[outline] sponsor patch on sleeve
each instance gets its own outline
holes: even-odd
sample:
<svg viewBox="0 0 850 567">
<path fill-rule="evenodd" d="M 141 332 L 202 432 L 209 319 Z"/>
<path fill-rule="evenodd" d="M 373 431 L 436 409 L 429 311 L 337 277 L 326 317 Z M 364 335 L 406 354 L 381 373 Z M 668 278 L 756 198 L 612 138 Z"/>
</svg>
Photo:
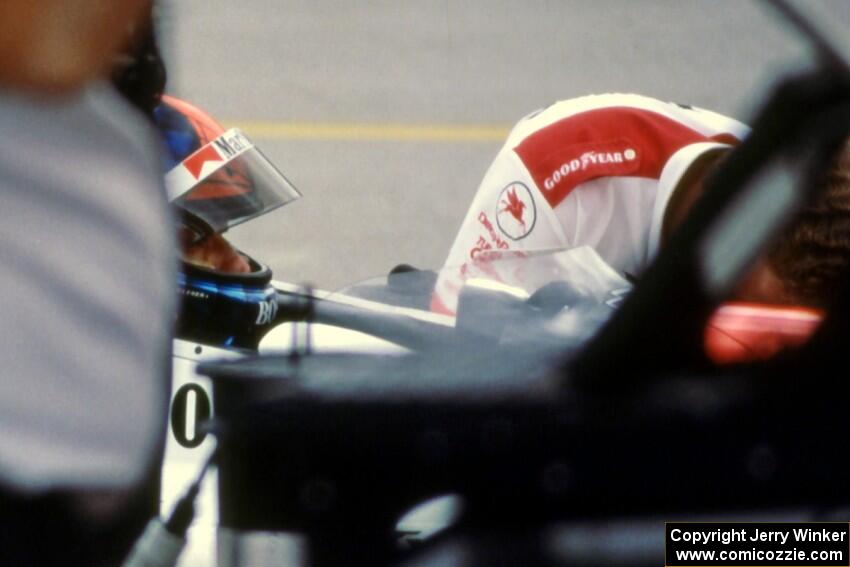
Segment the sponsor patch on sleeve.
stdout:
<svg viewBox="0 0 850 567">
<path fill-rule="evenodd" d="M 480 253 L 492 250 L 506 250 L 510 248 L 509 243 L 500 236 L 489 217 L 484 211 L 480 211 L 477 217 L 477 220 L 485 234 L 479 234 L 477 239 L 468 252 L 468 258 L 475 260 Z"/>
<path fill-rule="evenodd" d="M 502 189 L 497 202 L 495 212 L 496 221 L 501 232 L 512 240 L 517 241 L 523 239 L 531 233 L 536 223 L 537 213 L 536 205 L 531 192 L 525 184 L 517 181 L 511 183 Z"/>
<path fill-rule="evenodd" d="M 636 145 L 624 138 L 605 141 L 560 145 L 545 133 L 545 129 L 528 137 L 514 149 L 550 205 L 554 206 L 561 202 L 574 188 L 582 183 L 598 177 L 628 175 L 640 170 L 641 156 Z"/>
</svg>

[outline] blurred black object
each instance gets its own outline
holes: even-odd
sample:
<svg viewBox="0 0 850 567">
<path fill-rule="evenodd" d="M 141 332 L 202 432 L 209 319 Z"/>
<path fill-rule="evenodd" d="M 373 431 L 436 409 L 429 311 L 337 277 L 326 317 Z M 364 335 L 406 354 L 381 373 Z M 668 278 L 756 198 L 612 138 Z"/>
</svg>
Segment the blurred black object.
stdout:
<svg viewBox="0 0 850 567">
<path fill-rule="evenodd" d="M 167 72 L 159 49 L 154 26 L 151 21 L 134 35 L 127 50 L 116 63 L 112 73 L 112 82 L 116 89 L 132 104 L 152 120 L 154 109 L 159 103 L 167 81 Z"/>
</svg>

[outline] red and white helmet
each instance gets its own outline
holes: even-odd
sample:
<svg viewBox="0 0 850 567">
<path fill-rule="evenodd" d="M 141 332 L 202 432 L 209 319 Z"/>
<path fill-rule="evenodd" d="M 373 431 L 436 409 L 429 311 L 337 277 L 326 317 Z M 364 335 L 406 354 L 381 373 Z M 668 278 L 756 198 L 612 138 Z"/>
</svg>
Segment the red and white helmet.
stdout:
<svg viewBox="0 0 850 567">
<path fill-rule="evenodd" d="M 237 127 L 226 130 L 205 112 L 182 100 L 165 95 L 154 113 L 154 119 L 167 147 L 165 181 L 169 201 L 185 213 L 184 222 L 198 238 L 225 231 L 231 227 L 266 213 L 300 197 L 300 193 L 294 187 Z"/>
</svg>

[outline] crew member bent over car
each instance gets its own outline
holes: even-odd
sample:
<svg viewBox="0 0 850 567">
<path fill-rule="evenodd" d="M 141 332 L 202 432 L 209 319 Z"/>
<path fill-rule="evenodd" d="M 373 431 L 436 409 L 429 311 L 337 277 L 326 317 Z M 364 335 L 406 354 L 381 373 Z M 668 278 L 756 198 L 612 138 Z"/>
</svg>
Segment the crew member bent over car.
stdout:
<svg viewBox="0 0 850 567">
<path fill-rule="evenodd" d="M 520 287 L 529 274 L 501 273 L 480 260 L 490 251 L 510 251 L 514 256 L 545 250 L 590 246 L 616 271 L 635 277 L 646 268 L 673 229 L 680 224 L 701 193 L 703 178 L 719 160 L 748 134 L 748 127 L 731 118 L 709 111 L 632 94 L 603 94 L 561 101 L 520 120 L 490 166 L 463 221 L 435 289 L 431 309 L 450 314 L 456 310 L 458 293 L 466 279 L 484 274 Z M 735 299 L 746 302 L 824 307 L 836 280 L 850 260 L 850 145 L 846 145 L 824 180 L 829 186 L 819 202 L 803 214 L 797 223 L 753 269 L 736 290 Z"/>
</svg>

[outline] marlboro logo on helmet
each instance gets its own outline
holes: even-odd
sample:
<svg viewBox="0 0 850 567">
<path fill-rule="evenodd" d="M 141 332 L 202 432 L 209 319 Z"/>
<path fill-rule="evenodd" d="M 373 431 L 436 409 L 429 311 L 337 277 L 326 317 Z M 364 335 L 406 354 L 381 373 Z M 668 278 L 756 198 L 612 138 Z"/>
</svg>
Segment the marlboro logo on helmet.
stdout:
<svg viewBox="0 0 850 567">
<path fill-rule="evenodd" d="M 166 174 L 165 183 L 169 199 L 172 201 L 180 197 L 227 164 L 233 161 L 245 152 L 254 147 L 248 138 L 237 128 L 233 128 L 200 148 Z"/>
<path fill-rule="evenodd" d="M 231 128 L 202 146 L 171 169 L 165 176 L 165 184 L 168 197 L 172 204 L 203 220 L 214 233 L 220 233 L 235 225 L 270 211 L 299 197 L 299 193 L 246 136 L 238 128 Z"/>
</svg>

